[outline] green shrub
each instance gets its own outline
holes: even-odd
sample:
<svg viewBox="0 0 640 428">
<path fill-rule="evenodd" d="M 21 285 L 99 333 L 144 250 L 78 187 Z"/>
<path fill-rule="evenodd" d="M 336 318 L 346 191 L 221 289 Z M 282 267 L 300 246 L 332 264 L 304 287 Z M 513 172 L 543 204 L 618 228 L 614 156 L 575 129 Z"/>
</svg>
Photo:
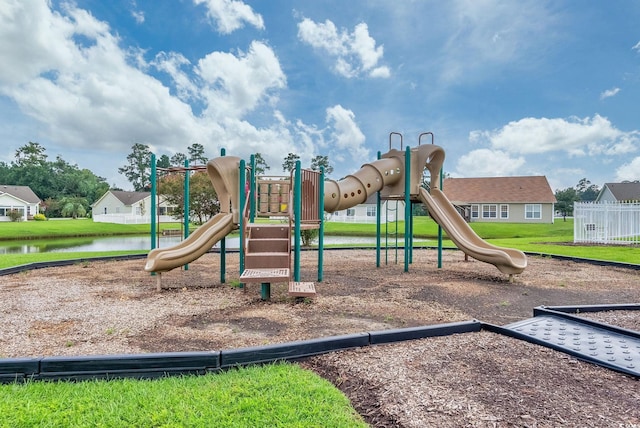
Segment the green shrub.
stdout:
<svg viewBox="0 0 640 428">
<path fill-rule="evenodd" d="M 14 222 L 20 221 L 23 219 L 23 215 L 22 211 L 13 209 L 15 210 L 10 210 L 7 214 L 11 221 Z"/>
<path fill-rule="evenodd" d="M 40 213 L 33 215 L 33 220 L 38 221 L 46 221 L 47 219 L 45 215 L 41 213 Z"/>
</svg>

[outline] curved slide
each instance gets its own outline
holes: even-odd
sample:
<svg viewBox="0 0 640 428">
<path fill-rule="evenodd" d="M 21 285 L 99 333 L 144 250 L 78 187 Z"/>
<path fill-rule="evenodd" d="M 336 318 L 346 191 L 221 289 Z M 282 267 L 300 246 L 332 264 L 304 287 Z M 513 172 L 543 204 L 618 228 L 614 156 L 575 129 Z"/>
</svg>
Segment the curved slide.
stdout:
<svg viewBox="0 0 640 428">
<path fill-rule="evenodd" d="M 219 241 L 232 231 L 235 227 L 233 220 L 233 214 L 229 213 L 219 213 L 198 228 L 187 238 L 176 245 L 165 249 L 155 249 L 149 252 L 145 266 L 145 270 L 149 272 L 165 272 L 192 262 L 203 255 Z"/>
<path fill-rule="evenodd" d="M 425 188 L 419 188 L 419 198 L 427 207 L 431 216 L 446 232 L 449 237 L 461 251 L 478 260 L 495 265 L 503 273 L 511 275 L 523 272 L 527 265 L 526 255 L 519 250 L 495 246 L 488 243 L 478 236 L 457 211 L 442 191 L 433 187 L 430 194 Z"/>
</svg>

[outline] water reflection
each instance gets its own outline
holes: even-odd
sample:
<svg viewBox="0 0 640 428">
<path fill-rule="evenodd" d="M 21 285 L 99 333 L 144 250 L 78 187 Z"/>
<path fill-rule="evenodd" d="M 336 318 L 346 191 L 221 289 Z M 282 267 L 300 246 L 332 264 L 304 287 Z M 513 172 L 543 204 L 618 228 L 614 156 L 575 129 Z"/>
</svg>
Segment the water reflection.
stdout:
<svg viewBox="0 0 640 428">
<path fill-rule="evenodd" d="M 143 236 L 99 237 L 28 241 L 10 241 L 0 244 L 0 254 L 17 254 L 59 252 L 93 252 L 150 250 L 150 238 L 147 234 Z M 337 237 L 325 236 L 324 241 L 325 245 L 345 244 L 350 245 L 366 244 L 375 245 L 375 237 Z M 165 248 L 178 244 L 182 239 L 178 236 L 159 236 L 156 247 Z M 226 248 L 231 250 L 239 248 L 239 237 L 226 237 Z M 212 248 L 220 248 L 219 242 Z M 393 245 L 390 240 L 389 244 Z"/>
</svg>

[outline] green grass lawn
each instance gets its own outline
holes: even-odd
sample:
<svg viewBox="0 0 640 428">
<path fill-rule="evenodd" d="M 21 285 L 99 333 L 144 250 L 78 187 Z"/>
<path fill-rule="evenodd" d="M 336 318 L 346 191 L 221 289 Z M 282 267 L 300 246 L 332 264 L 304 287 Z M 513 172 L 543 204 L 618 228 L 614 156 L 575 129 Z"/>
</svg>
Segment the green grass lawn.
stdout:
<svg viewBox="0 0 640 428">
<path fill-rule="evenodd" d="M 311 372 L 292 364 L 273 364 L 235 369 L 218 374 L 164 378 L 153 380 L 136 380 L 88 381 L 75 383 L 59 382 L 32 382 L 17 384 L 0 385 L 0 427 L 50 427 L 363 427 L 367 426 L 351 406 L 349 400 L 329 382 Z"/>
</svg>

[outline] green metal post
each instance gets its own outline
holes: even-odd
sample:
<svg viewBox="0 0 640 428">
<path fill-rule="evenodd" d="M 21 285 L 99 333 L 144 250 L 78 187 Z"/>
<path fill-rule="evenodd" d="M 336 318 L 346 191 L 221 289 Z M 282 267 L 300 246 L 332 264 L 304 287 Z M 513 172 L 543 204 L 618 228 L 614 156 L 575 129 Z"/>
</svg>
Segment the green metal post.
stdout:
<svg viewBox="0 0 640 428">
<path fill-rule="evenodd" d="M 261 283 L 261 300 L 266 301 L 270 300 L 270 286 L 271 284 L 267 282 L 263 283 Z"/>
<path fill-rule="evenodd" d="M 376 267 L 380 267 L 381 251 L 381 198 L 380 191 L 376 192 L 376 196 L 377 194 L 376 203 L 377 203 L 376 208 Z M 379 150 L 377 153 L 377 159 L 381 159 L 381 153 Z"/>
<path fill-rule="evenodd" d="M 187 239 L 189 235 L 189 219 L 190 203 L 189 196 L 190 182 L 189 163 L 188 159 L 184 161 L 185 170 L 184 189 L 184 239 Z M 186 263 L 183 268 L 187 271 L 189 267 Z"/>
<path fill-rule="evenodd" d="M 443 233 L 442 226 L 438 225 L 438 245 L 437 266 L 438 268 L 442 268 L 442 252 L 443 248 L 442 247 Z M 440 183 L 440 188 L 442 191 L 443 183 L 443 175 L 442 170 L 441 168 L 439 177 Z"/>
<path fill-rule="evenodd" d="M 319 203 L 318 212 L 319 219 L 318 254 L 318 282 L 322 282 L 323 278 L 323 261 L 324 239 L 324 181 L 325 177 L 324 172 L 324 168 L 322 165 L 320 168 L 320 174 L 318 194 Z"/>
<path fill-rule="evenodd" d="M 239 173 L 239 196 L 240 194 L 239 203 L 240 203 L 238 220 L 240 237 L 239 236 L 240 250 L 240 274 L 242 274 L 244 270 L 245 261 L 243 249 L 243 244 L 245 239 L 244 232 L 244 221 L 243 216 L 245 205 L 245 192 L 246 170 L 246 164 L 244 160 L 240 160 Z"/>
<path fill-rule="evenodd" d="M 220 282 L 225 284 L 226 280 L 226 237 L 223 237 L 220 242 Z M 221 148 L 221 157 L 223 157 L 227 154 L 225 148 Z"/>
<path fill-rule="evenodd" d="M 150 234 L 151 240 L 150 244 L 151 250 L 156 249 L 157 233 L 156 204 L 157 199 L 156 170 L 156 155 L 151 153 L 151 159 L 150 163 L 151 175 L 150 179 L 151 181 L 151 208 L 150 212 L 151 222 L 151 229 Z"/>
<path fill-rule="evenodd" d="M 410 190 L 411 158 L 411 152 L 409 147 L 406 147 L 405 154 L 405 171 L 404 175 L 405 179 L 405 225 L 404 244 L 405 248 L 404 257 L 404 271 L 407 272 L 409 271 L 409 266 L 408 247 L 410 244 L 410 220 L 411 216 L 410 209 Z"/>
<path fill-rule="evenodd" d="M 300 258 L 301 248 L 300 250 L 301 242 L 301 189 L 302 185 L 301 181 L 301 164 L 299 160 L 295 163 L 294 186 L 294 215 L 295 219 L 294 226 L 294 241 L 295 245 L 294 252 L 294 281 L 300 281 Z"/>
<path fill-rule="evenodd" d="M 252 224 L 255 220 L 256 206 L 256 197 L 255 199 L 256 191 L 256 185 L 255 162 L 255 156 L 253 153 L 250 157 L 250 193 L 251 197 L 250 202 L 250 221 Z"/>
</svg>

